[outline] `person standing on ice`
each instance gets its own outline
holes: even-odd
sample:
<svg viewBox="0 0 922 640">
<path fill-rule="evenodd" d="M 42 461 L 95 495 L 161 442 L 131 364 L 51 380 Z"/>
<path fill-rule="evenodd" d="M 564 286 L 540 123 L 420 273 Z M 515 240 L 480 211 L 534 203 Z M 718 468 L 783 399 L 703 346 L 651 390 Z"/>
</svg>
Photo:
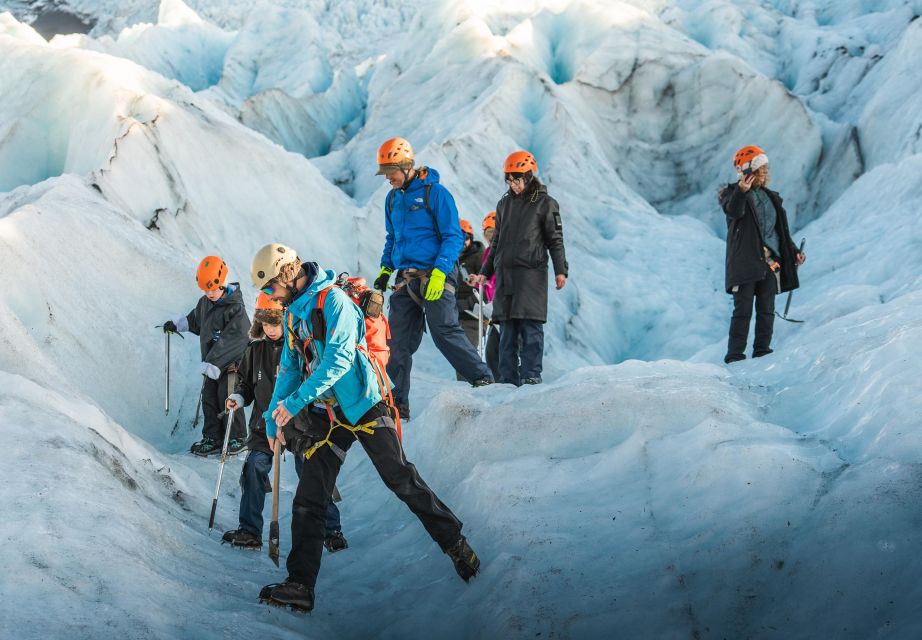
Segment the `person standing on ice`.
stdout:
<svg viewBox="0 0 922 640">
<path fill-rule="evenodd" d="M 374 283 L 376 290 L 385 291 L 392 273 L 396 270 L 394 292 L 390 298 L 389 322 L 392 336 L 389 345 L 392 352 L 386 370 L 395 386 L 394 395 L 401 416 L 408 421 L 412 357 L 419 347 L 426 323 L 436 346 L 456 371 L 475 387 L 493 383 L 491 372 L 467 338 L 459 323 L 455 297 L 459 279 L 457 261 L 463 246 L 463 237 L 453 196 L 439 182 L 439 174 L 435 169 L 424 167 L 416 168 L 413 151 L 409 143 L 400 137 L 383 142 L 377 153 L 378 175 L 384 175 L 392 187 L 385 201 L 385 218 L 386 236 L 379 274 Z"/>
<path fill-rule="evenodd" d="M 273 462 L 273 454 L 266 435 L 264 413 L 269 407 L 274 388 L 283 345 L 283 307 L 261 291 L 257 298 L 253 323 L 249 333 L 251 341 L 244 353 L 239 370 L 235 392 L 227 399 L 226 410 L 242 410 L 245 406 L 253 404 L 249 427 L 249 436 L 246 445 L 249 452 L 241 473 L 240 482 L 242 489 L 239 512 L 239 529 L 225 532 L 222 541 L 237 547 L 259 549 L 262 545 L 263 515 L 266 493 L 271 491 L 269 475 Z M 341 531 L 340 513 L 334 501 L 330 498 L 326 511 L 326 532 L 323 544 L 331 554 L 348 548 L 348 543 Z M 300 476 L 302 458 L 295 457 L 296 470 Z"/>
<path fill-rule="evenodd" d="M 225 285 L 229 268 L 219 256 L 207 256 L 201 262 L 196 273 L 197 284 L 204 293 L 195 308 L 186 315 L 179 315 L 163 324 L 163 332 L 190 332 L 200 337 L 201 362 L 200 371 L 204 377 L 201 399 L 204 421 L 201 440 L 190 447 L 191 453 L 203 457 L 221 452 L 225 431 L 219 416 L 227 398 L 233 390 L 229 385 L 229 373 L 235 372 L 248 342 L 249 323 L 238 282 Z M 234 414 L 227 451 L 236 455 L 243 449 L 247 434 L 243 411 Z"/>
<path fill-rule="evenodd" d="M 486 339 L 486 361 L 495 379 L 499 379 L 499 332 L 498 323 L 491 318 Z M 496 227 L 496 211 L 487 214 L 482 222 L 482 230 L 488 245 L 484 253 L 480 271 L 489 258 Z M 482 286 L 485 302 L 491 303 L 494 297 L 496 276 L 495 274 L 483 282 Z"/>
<path fill-rule="evenodd" d="M 738 182 L 729 184 L 719 190 L 718 201 L 727 218 L 726 271 L 725 283 L 726 291 L 733 296 L 734 308 L 729 329 L 728 348 L 724 360 L 727 364 L 744 359 L 754 301 L 756 311 L 755 334 L 752 357 L 761 357 L 771 353 L 776 294 L 798 289 L 799 283 L 796 267 L 805 261 L 805 255 L 798 250 L 791 237 L 787 218 L 780 194 L 766 187 L 769 181 L 769 161 L 763 150 L 756 146 L 746 146 L 736 152 L 733 163 L 738 175 Z"/>
<path fill-rule="evenodd" d="M 537 178 L 538 166 L 532 154 L 527 151 L 517 151 L 508 156 L 504 164 L 505 181 L 509 188 L 497 204 L 496 215 L 496 230 L 489 254 L 480 275 L 474 279 L 482 283 L 496 274 L 496 287 L 493 303 L 492 318 L 500 323 L 499 367 L 500 382 L 518 385 L 541 383 L 544 343 L 543 326 L 547 319 L 548 253 L 553 264 L 556 289 L 565 287 L 568 275 L 559 205 Z"/>
<path fill-rule="evenodd" d="M 474 239 L 473 228 L 468 220 L 461 219 L 460 224 L 464 237 L 464 245 L 458 260 L 460 272 L 458 292 L 456 297 L 457 303 L 459 322 L 468 339 L 476 349 L 479 344 L 479 337 L 482 330 L 478 328 L 479 320 L 477 304 L 480 303 L 476 290 L 467 281 L 470 276 L 479 274 L 482 266 L 485 249 L 483 243 Z M 465 379 L 458 373 L 458 380 Z"/>
<path fill-rule="evenodd" d="M 293 249 L 281 244 L 268 244 L 258 251 L 251 264 L 252 284 L 286 308 L 285 336 L 278 375 L 266 420 L 266 431 L 271 449 L 276 436 L 295 455 L 305 458 L 292 506 L 291 549 L 287 559 L 288 580 L 262 588 L 260 601 L 310 612 L 314 605 L 314 589 L 322 557 L 326 506 L 349 448 L 358 439 L 384 483 L 409 507 L 443 551 L 450 557 L 459 576 L 466 581 L 477 574 L 480 562 L 461 532 L 462 524 L 425 483 L 413 464 L 406 460 L 396 429 L 391 407 L 386 400 L 390 383 L 381 370 L 374 365 L 367 350 L 363 312 L 335 282 L 335 274 L 311 262 L 302 263 Z"/>
</svg>

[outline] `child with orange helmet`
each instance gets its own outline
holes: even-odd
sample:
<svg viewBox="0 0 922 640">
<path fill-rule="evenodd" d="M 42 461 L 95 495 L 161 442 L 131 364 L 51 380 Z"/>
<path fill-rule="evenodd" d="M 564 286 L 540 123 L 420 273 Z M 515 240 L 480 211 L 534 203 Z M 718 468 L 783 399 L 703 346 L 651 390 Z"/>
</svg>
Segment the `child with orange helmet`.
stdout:
<svg viewBox="0 0 922 640">
<path fill-rule="evenodd" d="M 470 342 L 476 348 L 479 344 L 481 329 L 478 328 L 479 318 L 477 306 L 480 302 L 477 291 L 467 281 L 471 275 L 479 274 L 482 266 L 485 247 L 479 240 L 475 240 L 472 225 L 468 220 L 460 219 L 460 225 L 464 235 L 464 244 L 458 260 L 461 278 L 456 298 L 460 324 Z M 463 381 L 464 377 L 457 372 L 457 379 Z"/>
<path fill-rule="evenodd" d="M 193 310 L 184 315 L 179 315 L 163 324 L 163 332 L 190 332 L 199 336 L 201 355 L 200 373 L 204 376 L 201 400 L 204 418 L 201 440 L 191 446 L 190 450 L 194 455 L 205 456 L 220 453 L 225 430 L 219 417 L 226 398 L 234 389 L 229 380 L 248 343 L 249 322 L 238 283 L 227 283 L 228 267 L 220 257 L 211 255 L 203 258 L 196 272 L 196 282 L 204 293 Z M 246 436 L 246 427 L 243 412 L 235 412 L 232 426 L 228 451 L 237 454 L 243 449 Z"/>
</svg>

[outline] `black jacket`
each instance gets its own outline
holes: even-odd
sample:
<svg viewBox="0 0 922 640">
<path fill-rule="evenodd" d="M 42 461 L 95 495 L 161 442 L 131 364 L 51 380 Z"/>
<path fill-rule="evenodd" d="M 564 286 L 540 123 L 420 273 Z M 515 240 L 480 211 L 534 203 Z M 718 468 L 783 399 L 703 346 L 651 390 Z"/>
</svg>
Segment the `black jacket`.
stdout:
<svg viewBox="0 0 922 640">
<path fill-rule="evenodd" d="M 485 248 L 483 244 L 479 241 L 474 240 L 466 249 L 464 249 L 459 257 L 459 264 L 461 268 L 461 278 L 456 296 L 459 313 L 469 310 L 473 310 L 476 301 L 474 297 L 474 288 L 466 283 L 466 279 L 468 275 L 479 274 L 481 270 Z"/>
<path fill-rule="evenodd" d="M 238 283 L 232 283 L 233 292 L 214 303 L 203 295 L 196 306 L 186 317 L 190 332 L 199 336 L 202 361 L 207 362 L 223 370 L 231 364 L 239 361 L 249 341 L 248 334 L 250 326 Z"/>
<path fill-rule="evenodd" d="M 732 288 L 739 285 L 760 281 L 769 273 L 769 267 L 764 258 L 763 243 L 754 208 L 748 195 L 741 191 L 736 183 L 731 183 L 720 190 L 718 197 L 720 205 L 727 217 L 728 230 L 726 248 L 726 267 L 725 286 L 727 293 L 731 293 Z M 799 287 L 796 265 L 796 255 L 798 250 L 791 237 L 786 213 L 782 205 L 782 199 L 778 193 L 769 189 L 763 188 L 774 205 L 777 214 L 776 229 L 778 233 L 781 256 L 778 257 L 781 265 L 780 278 L 780 293 L 789 291 Z"/>
<path fill-rule="evenodd" d="M 544 185 L 534 180 L 519 197 L 508 190 L 496 206 L 496 230 L 488 257 L 481 273 L 489 279 L 495 273 L 497 277 L 492 319 L 498 321 L 523 319 L 546 322 L 548 295 L 548 252 L 552 258 L 555 275 L 568 275 L 568 269 L 563 240 L 562 224 L 557 201 L 548 195 Z"/>
<path fill-rule="evenodd" d="M 244 407 L 254 403 L 249 423 L 249 437 L 247 441 L 248 449 L 261 451 L 272 454 L 266 438 L 264 413 L 268 408 L 273 394 L 277 372 L 284 343 L 284 336 L 275 342 L 265 338 L 251 342 L 245 351 L 239 369 L 234 393 L 243 397 Z"/>
</svg>

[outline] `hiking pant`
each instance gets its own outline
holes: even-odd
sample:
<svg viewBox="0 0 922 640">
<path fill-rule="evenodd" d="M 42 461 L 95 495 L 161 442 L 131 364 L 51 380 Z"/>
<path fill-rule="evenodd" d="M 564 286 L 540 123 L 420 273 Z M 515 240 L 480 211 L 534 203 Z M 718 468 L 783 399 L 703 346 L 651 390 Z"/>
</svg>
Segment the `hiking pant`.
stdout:
<svg viewBox="0 0 922 640">
<path fill-rule="evenodd" d="M 495 380 L 500 380 L 499 367 L 499 355 L 500 333 L 499 327 L 495 323 L 489 326 L 486 343 L 486 360 Z"/>
<path fill-rule="evenodd" d="M 217 381 L 205 376 L 201 399 L 204 422 L 202 433 L 203 437 L 210 438 L 219 444 L 223 443 L 226 427 L 226 415 L 218 419 L 218 415 L 225 409 L 225 401 L 232 391 L 228 392 L 228 373 L 225 369 Z M 241 410 L 235 410 L 229 439 L 239 439 L 243 441 L 247 440 L 247 430 L 245 420 L 245 412 Z"/>
<path fill-rule="evenodd" d="M 543 322 L 520 319 L 513 319 L 501 322 L 501 328 L 499 342 L 499 360 L 500 382 L 521 385 L 521 380 L 527 378 L 541 378 L 544 344 Z"/>
<path fill-rule="evenodd" d="M 755 299 L 756 319 L 753 352 L 761 354 L 768 350 L 772 339 L 777 285 L 774 274 L 770 272 L 760 281 L 739 285 L 737 291 L 733 292 L 734 307 L 729 330 L 728 355 L 743 354 L 746 348 L 750 323 L 753 311 L 753 299 Z"/>
<path fill-rule="evenodd" d="M 292 545 L 287 561 L 288 580 L 314 588 L 321 561 L 325 531 L 324 513 L 326 502 L 331 493 L 348 450 L 357 439 L 366 452 L 386 486 L 410 508 L 443 551 L 447 550 L 460 539 L 462 524 L 425 483 L 414 466 L 406 460 L 393 423 L 383 403 L 378 403 L 359 420 L 359 424 L 374 421 L 373 435 L 360 431 L 354 433 L 343 427 L 335 428 L 330 436 L 332 446 L 324 445 L 315 451 L 310 459 L 304 461 L 292 509 L 291 541 Z M 310 432 L 313 441 L 321 441 L 329 429 L 329 423 L 324 417 L 312 414 Z"/>
<path fill-rule="evenodd" d="M 412 357 L 420 345 L 425 326 L 427 325 L 435 345 L 456 371 L 470 383 L 483 378 L 492 378 L 490 371 L 466 336 L 458 321 L 458 312 L 454 293 L 446 289 L 437 301 L 425 301 L 425 288 L 421 288 L 422 278 L 405 278 L 402 271 L 398 273 L 397 284 L 404 284 L 390 296 L 389 321 L 392 338 L 388 342 L 391 352 L 386 371 L 394 386 L 393 393 L 397 406 L 407 406 L 409 400 Z M 446 277 L 446 284 L 456 288 L 458 271 L 456 266 Z"/>
<path fill-rule="evenodd" d="M 250 450 L 240 476 L 240 483 L 242 490 L 239 513 L 239 527 L 261 538 L 264 523 L 263 514 L 266 494 L 272 491 L 269 475 L 273 464 L 273 456 L 261 450 Z M 330 498 L 326 512 L 326 530 L 332 532 L 341 531 L 340 514 L 336 504 Z M 296 470 L 300 477 L 301 463 L 301 458 L 295 455 L 295 462 Z"/>
</svg>

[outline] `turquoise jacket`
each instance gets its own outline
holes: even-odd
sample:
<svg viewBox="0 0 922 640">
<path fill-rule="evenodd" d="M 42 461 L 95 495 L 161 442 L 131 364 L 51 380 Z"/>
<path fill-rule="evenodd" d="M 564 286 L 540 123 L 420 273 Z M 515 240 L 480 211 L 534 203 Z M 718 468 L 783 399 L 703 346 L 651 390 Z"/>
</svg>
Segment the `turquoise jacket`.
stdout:
<svg viewBox="0 0 922 640">
<path fill-rule="evenodd" d="M 278 374 L 269 408 L 265 413 L 266 432 L 269 437 L 276 437 L 277 426 L 270 413 L 282 402 L 292 417 L 321 397 L 334 397 L 348 421 L 354 424 L 373 406 L 382 400 L 378 380 L 368 357 L 356 348 L 356 343 L 365 347 L 365 324 L 362 310 L 338 287 L 332 287 L 336 277 L 333 271 L 318 268 L 316 280 L 289 304 L 286 310 L 284 323 L 285 341 L 281 356 Z M 326 326 L 325 341 L 314 342 L 318 355 L 318 362 L 309 376 L 305 378 L 304 363 L 299 353 L 298 336 L 312 336 L 311 312 L 317 307 L 318 292 L 331 287 L 325 299 L 323 313 Z"/>
</svg>

